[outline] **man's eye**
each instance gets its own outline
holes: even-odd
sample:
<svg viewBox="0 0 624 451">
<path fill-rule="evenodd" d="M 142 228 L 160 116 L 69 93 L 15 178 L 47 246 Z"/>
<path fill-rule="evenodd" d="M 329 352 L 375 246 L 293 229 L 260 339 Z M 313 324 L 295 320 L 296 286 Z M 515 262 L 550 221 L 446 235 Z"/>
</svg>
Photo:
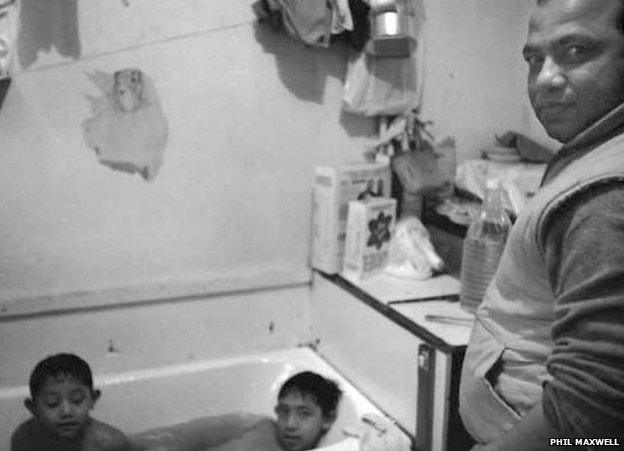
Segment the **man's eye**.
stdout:
<svg viewBox="0 0 624 451">
<path fill-rule="evenodd" d="M 587 58 L 590 53 L 590 49 L 588 47 L 580 45 L 571 45 L 564 48 L 561 55 L 562 59 L 565 63 L 572 64 L 583 62 Z"/>
<path fill-rule="evenodd" d="M 306 418 L 312 415 L 313 414 L 309 411 L 305 410 L 303 411 L 299 411 L 299 416 L 305 418 Z"/>
<path fill-rule="evenodd" d="M 543 57 L 537 54 L 528 54 L 524 56 L 525 61 L 530 65 L 528 66 L 535 67 L 540 66 L 543 62 L 544 61 Z"/>
</svg>

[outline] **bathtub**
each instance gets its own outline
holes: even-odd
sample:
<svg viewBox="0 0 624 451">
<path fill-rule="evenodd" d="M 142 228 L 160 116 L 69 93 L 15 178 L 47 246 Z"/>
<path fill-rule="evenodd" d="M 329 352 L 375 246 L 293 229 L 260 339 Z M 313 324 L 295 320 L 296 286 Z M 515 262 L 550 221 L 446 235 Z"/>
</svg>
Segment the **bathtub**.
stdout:
<svg viewBox="0 0 624 451">
<path fill-rule="evenodd" d="M 338 383 L 343 392 L 337 420 L 321 442 L 320 447 L 330 447 L 348 439 L 345 432 L 358 430 L 361 416 L 366 413 L 383 414 L 353 386 L 312 350 L 308 348 L 296 348 L 254 355 L 248 355 L 216 360 L 193 362 L 151 369 L 104 375 L 95 378 L 95 385 L 103 391 L 93 413 L 94 417 L 120 428 L 130 436 L 146 430 L 186 422 L 199 417 L 216 416 L 234 412 L 246 412 L 272 416 L 278 391 L 282 383 L 294 373 L 304 370 L 312 370 L 332 379 Z M 10 433 L 18 424 L 28 418 L 28 413 L 23 406 L 23 400 L 27 395 L 27 386 L 20 386 L 0 390 L 0 424 L 1 450 L 9 450 Z"/>
</svg>

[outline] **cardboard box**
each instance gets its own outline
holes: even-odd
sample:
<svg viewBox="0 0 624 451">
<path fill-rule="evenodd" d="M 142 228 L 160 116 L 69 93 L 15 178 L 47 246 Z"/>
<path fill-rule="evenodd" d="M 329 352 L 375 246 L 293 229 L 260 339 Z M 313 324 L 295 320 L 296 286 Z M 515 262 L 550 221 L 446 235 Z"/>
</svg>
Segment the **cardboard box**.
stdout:
<svg viewBox="0 0 624 451">
<path fill-rule="evenodd" d="M 362 163 L 364 164 L 333 166 L 315 166 L 313 197 L 313 213 L 312 236 L 311 263 L 312 267 L 329 274 L 341 272 L 343 262 L 346 227 L 349 201 L 374 197 L 390 197 L 391 174 L 389 166 L 384 164 Z"/>
<path fill-rule="evenodd" d="M 388 260 L 388 251 L 396 217 L 396 200 L 391 198 L 376 198 L 363 201 L 350 201 L 348 209 L 348 214 L 343 272 L 346 277 L 362 279 L 380 273 L 384 268 Z"/>
</svg>

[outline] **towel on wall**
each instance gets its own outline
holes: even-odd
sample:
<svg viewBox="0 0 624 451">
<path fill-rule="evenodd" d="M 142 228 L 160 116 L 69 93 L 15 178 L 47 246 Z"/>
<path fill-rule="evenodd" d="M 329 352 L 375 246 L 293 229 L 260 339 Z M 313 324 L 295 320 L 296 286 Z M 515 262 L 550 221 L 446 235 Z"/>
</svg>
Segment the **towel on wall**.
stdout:
<svg viewBox="0 0 624 451">
<path fill-rule="evenodd" d="M 326 0 L 279 0 L 284 12 L 284 24 L 287 32 L 292 36 L 299 39 L 307 44 L 324 47 L 329 47 L 331 33 L 333 14 L 331 3 Z"/>
<path fill-rule="evenodd" d="M 339 34 L 345 31 L 352 31 L 354 28 L 354 23 L 349 4 L 349 0 L 332 0 L 334 8 L 333 11 L 332 30 L 332 34 Z"/>
<path fill-rule="evenodd" d="M 329 47 L 334 19 L 334 0 L 258 0 L 251 6 L 259 19 L 270 19 L 275 28 L 276 12 L 281 16 L 282 26 L 291 37 L 308 45 L 323 47 Z"/>
<path fill-rule="evenodd" d="M 0 79 L 5 78 L 10 76 L 13 57 L 17 43 L 17 38 L 19 27 L 19 14 L 20 2 L 16 0 L 0 0 Z"/>
</svg>

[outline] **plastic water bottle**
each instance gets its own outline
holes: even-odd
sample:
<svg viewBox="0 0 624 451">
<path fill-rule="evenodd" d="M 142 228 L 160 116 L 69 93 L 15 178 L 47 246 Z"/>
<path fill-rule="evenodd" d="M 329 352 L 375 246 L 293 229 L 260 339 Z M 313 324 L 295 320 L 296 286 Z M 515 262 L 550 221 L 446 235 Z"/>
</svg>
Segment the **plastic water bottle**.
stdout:
<svg viewBox="0 0 624 451">
<path fill-rule="evenodd" d="M 469 225 L 464 242 L 460 278 L 460 304 L 462 308 L 473 314 L 482 301 L 487 288 L 495 273 L 511 226 L 511 221 L 503 206 L 503 196 L 499 179 L 488 179 L 486 183 L 486 194 L 480 210 Z"/>
</svg>

